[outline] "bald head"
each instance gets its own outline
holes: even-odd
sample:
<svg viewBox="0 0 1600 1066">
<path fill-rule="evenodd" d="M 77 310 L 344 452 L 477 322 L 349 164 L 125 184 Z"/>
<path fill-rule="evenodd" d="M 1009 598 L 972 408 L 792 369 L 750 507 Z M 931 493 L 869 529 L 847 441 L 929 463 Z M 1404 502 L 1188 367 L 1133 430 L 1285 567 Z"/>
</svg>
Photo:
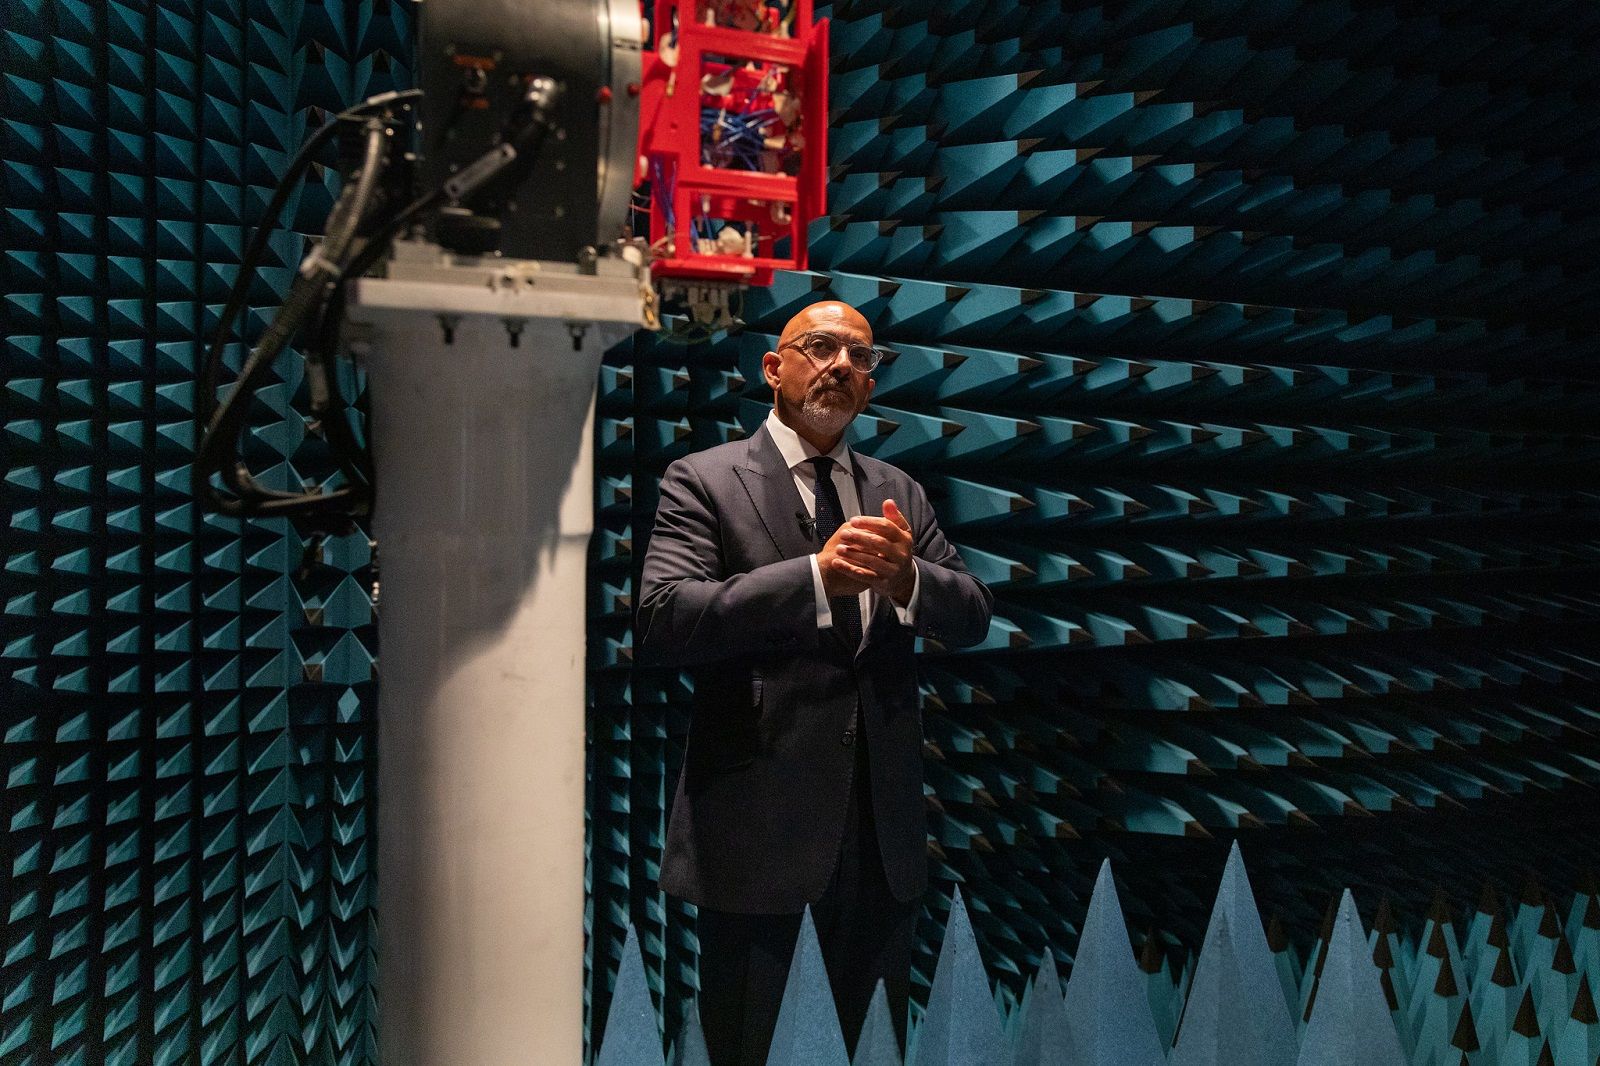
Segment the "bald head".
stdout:
<svg viewBox="0 0 1600 1066">
<path fill-rule="evenodd" d="M 851 420 L 866 406 L 876 384 L 868 371 L 856 369 L 846 355 L 852 346 L 873 344 L 871 324 L 854 307 L 839 301 L 825 301 L 806 306 L 784 326 L 776 350 L 767 352 L 761 361 L 765 381 L 773 390 L 776 416 L 824 454 L 832 449 Z M 830 334 L 838 341 L 829 358 L 814 358 L 797 345 L 807 331 Z"/>
<path fill-rule="evenodd" d="M 780 345 L 787 344 L 803 333 L 810 330 L 828 330 L 834 332 L 856 332 L 863 335 L 861 339 L 869 344 L 873 342 L 871 326 L 860 312 L 844 302 L 833 300 L 808 305 L 792 317 L 784 327 L 780 337 Z"/>
</svg>

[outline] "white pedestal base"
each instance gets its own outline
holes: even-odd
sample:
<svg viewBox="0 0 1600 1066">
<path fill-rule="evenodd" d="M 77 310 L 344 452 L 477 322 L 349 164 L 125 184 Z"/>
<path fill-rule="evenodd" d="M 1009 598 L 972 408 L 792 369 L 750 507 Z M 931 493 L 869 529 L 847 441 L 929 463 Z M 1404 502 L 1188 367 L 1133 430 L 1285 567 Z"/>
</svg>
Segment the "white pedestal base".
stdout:
<svg viewBox="0 0 1600 1066">
<path fill-rule="evenodd" d="M 580 1063 L 582 1049 L 584 736 L 586 550 L 592 527 L 592 434 L 595 381 L 605 339 L 591 323 L 610 318 L 613 337 L 639 322 L 637 285 L 626 279 L 593 279 L 595 296 L 565 294 L 541 308 L 541 292 L 503 292 L 424 281 L 362 280 L 349 317 L 368 326 L 373 445 L 378 479 L 374 519 L 381 577 L 378 821 L 380 1056 L 384 1066 L 517 1066 Z M 575 353 L 567 322 L 591 322 L 582 351 Z M 518 348 L 510 348 L 503 317 L 525 321 Z M 453 343 L 444 345 L 438 313 L 456 314 Z"/>
</svg>

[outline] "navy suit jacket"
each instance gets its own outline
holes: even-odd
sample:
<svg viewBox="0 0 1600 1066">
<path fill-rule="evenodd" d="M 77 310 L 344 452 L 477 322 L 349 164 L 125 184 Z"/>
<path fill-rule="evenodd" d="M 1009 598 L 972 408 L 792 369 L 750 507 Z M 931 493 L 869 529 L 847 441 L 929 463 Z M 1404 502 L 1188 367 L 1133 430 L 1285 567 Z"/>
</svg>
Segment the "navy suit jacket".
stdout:
<svg viewBox="0 0 1600 1066">
<path fill-rule="evenodd" d="M 920 583 L 914 629 L 903 626 L 888 599 L 878 595 L 860 647 L 850 649 L 834 629 L 818 629 L 810 557 L 819 549 L 792 474 L 765 426 L 748 438 L 684 457 L 667 468 L 643 568 L 636 642 L 640 662 L 688 667 L 693 682 L 693 713 L 682 771 L 671 811 L 660 884 L 665 891 L 703 907 L 743 913 L 793 913 L 820 898 L 830 880 L 842 838 L 856 752 L 844 739 L 855 711 L 868 748 L 873 809 L 888 882 L 898 899 L 910 900 L 926 888 L 926 819 L 923 796 L 921 711 L 913 650 L 915 634 L 952 647 L 979 643 L 988 630 L 993 596 L 966 568 L 940 531 L 926 494 L 906 473 L 888 464 L 853 452 L 862 514 L 880 515 L 884 500 L 894 498 L 912 527 Z"/>
</svg>

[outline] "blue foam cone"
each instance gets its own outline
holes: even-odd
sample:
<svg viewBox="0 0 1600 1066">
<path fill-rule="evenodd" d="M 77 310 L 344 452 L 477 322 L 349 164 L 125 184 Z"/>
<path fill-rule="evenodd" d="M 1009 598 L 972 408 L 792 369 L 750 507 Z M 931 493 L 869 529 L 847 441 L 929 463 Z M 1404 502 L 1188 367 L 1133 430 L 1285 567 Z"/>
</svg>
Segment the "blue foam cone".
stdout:
<svg viewBox="0 0 1600 1066">
<path fill-rule="evenodd" d="M 1407 1060 L 1396 1033 L 1381 986 L 1379 972 L 1366 948 L 1366 939 L 1353 898 L 1347 889 L 1343 896 L 1296 1066 L 1335 1066 L 1358 1062 L 1366 1066 L 1406 1066 Z"/>
<path fill-rule="evenodd" d="M 1004 1066 L 1005 1042 L 1000 1016 L 993 1001 L 970 919 L 958 888 L 954 898 L 914 1058 L 916 1066 Z"/>
<path fill-rule="evenodd" d="M 852 1066 L 901 1066 L 902 1060 L 884 985 L 881 978 L 875 989 L 858 1039 Z"/>
<path fill-rule="evenodd" d="M 1076 1056 L 1073 1063 L 1085 1066 L 1163 1066 L 1165 1058 L 1146 994 L 1146 982 L 1136 963 L 1108 860 L 1102 862 L 1083 926 L 1065 998 L 1068 1038 Z"/>
<path fill-rule="evenodd" d="M 692 1003 L 686 1014 L 682 1031 L 675 1047 L 670 1066 L 710 1066 L 709 1053 L 698 1011 L 698 1006 Z"/>
<path fill-rule="evenodd" d="M 1250 1031 L 1254 1026 L 1238 1023 L 1248 1010 L 1238 966 L 1232 950 L 1227 911 L 1219 909 L 1213 915 L 1180 1023 L 1177 1039 L 1170 1060 L 1173 1066 L 1259 1066 L 1263 1060 Z"/>
<path fill-rule="evenodd" d="M 630 923 L 596 1066 L 665 1066 L 661 1034 L 649 990 L 636 931 Z"/>
<path fill-rule="evenodd" d="M 1048 948 L 1043 954 L 1038 974 L 1018 1010 L 1012 1047 L 1011 1066 L 1054 1066 L 1079 1061 L 1072 1047 L 1063 994 L 1053 956 Z"/>
<path fill-rule="evenodd" d="M 848 1066 L 849 1060 L 809 905 L 804 913 L 767 1059 L 767 1066 Z"/>
<path fill-rule="evenodd" d="M 1285 1066 L 1293 1061 L 1297 1051 L 1297 1028 L 1290 1012 L 1265 933 L 1239 847 L 1236 841 L 1230 849 L 1212 916 L 1214 924 L 1219 914 L 1226 913 L 1230 952 L 1246 1002 L 1250 1004 L 1251 1028 L 1257 1035 L 1257 1046 L 1263 1055 L 1262 1066 Z"/>
</svg>

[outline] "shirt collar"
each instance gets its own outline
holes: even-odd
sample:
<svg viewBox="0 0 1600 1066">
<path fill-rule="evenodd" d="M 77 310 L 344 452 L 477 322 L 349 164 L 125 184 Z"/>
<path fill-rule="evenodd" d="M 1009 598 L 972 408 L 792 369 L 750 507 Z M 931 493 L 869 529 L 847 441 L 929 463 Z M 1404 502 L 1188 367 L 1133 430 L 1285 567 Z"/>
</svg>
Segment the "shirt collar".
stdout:
<svg viewBox="0 0 1600 1066">
<path fill-rule="evenodd" d="M 790 471 L 808 460 L 822 454 L 794 430 L 781 421 L 774 408 L 768 415 L 766 427 Z M 854 476 L 852 455 L 842 436 L 833 450 L 827 453 L 848 475 Z"/>
</svg>

